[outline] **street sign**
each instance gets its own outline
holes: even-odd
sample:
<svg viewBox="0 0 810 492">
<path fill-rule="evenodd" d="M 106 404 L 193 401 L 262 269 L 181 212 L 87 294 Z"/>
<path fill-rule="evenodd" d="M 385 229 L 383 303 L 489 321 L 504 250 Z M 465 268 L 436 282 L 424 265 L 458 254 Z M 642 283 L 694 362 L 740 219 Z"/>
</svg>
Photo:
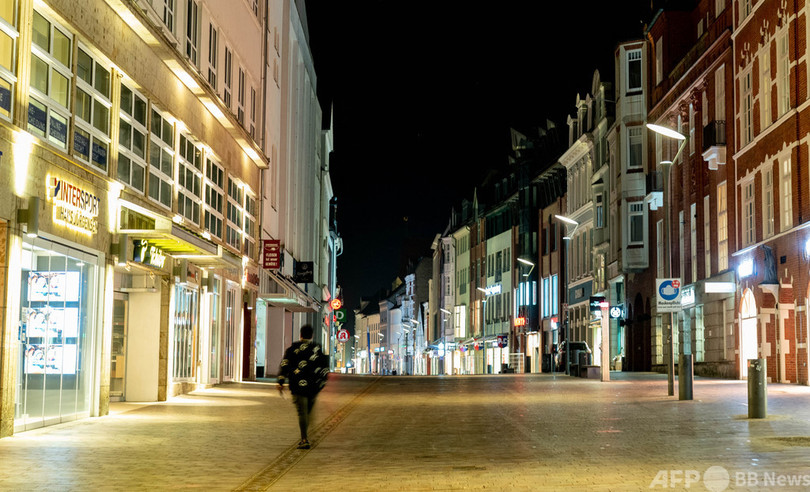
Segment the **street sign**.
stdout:
<svg viewBox="0 0 810 492">
<path fill-rule="evenodd" d="M 344 343 L 348 341 L 350 337 L 349 331 L 345 329 L 341 329 L 337 334 L 337 338 L 339 342 Z"/>
<path fill-rule="evenodd" d="M 276 270 L 281 267 L 280 260 L 280 240 L 263 240 L 263 268 Z"/>
<path fill-rule="evenodd" d="M 681 294 L 682 296 L 681 282 L 679 278 L 672 278 L 666 279 L 656 278 L 656 288 L 657 310 L 660 313 L 681 312 Z"/>
</svg>

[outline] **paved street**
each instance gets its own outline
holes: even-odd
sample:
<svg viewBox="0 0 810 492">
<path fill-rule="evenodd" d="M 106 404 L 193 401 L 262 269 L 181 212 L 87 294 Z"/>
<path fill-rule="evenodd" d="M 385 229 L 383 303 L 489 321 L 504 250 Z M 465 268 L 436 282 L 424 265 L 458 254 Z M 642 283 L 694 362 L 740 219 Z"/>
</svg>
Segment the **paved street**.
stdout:
<svg viewBox="0 0 810 492">
<path fill-rule="evenodd" d="M 614 373 L 611 383 L 547 375 L 510 375 L 454 377 L 382 377 L 333 375 L 316 406 L 311 451 L 296 450 L 297 424 L 288 392 L 283 400 L 269 383 L 228 384 L 156 404 L 114 403 L 112 415 L 22 433 L 0 440 L 0 490 L 159 490 L 195 488 L 205 490 L 571 490 L 645 490 L 668 487 L 707 490 L 742 489 L 794 490 L 810 488 L 810 387 L 769 384 L 768 419 L 747 420 L 747 383 L 697 378 L 694 389 L 695 401 L 680 401 L 668 395 L 665 375 Z"/>
</svg>

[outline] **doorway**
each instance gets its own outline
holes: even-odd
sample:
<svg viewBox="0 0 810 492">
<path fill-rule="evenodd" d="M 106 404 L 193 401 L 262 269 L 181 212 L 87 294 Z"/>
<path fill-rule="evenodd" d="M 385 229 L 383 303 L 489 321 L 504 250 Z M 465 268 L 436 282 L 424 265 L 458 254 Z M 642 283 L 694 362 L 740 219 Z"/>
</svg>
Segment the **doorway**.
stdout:
<svg viewBox="0 0 810 492">
<path fill-rule="evenodd" d="M 113 305 L 112 340 L 111 350 L 110 381 L 110 401 L 125 401 L 126 356 L 127 340 L 127 327 L 129 296 L 125 293 L 116 292 L 114 296 Z"/>
</svg>

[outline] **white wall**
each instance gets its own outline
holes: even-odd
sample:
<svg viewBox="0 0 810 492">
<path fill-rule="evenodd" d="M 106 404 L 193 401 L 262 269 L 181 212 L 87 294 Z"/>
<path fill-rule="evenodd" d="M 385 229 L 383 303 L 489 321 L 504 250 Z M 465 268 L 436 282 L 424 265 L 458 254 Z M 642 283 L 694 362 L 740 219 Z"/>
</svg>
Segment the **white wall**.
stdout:
<svg viewBox="0 0 810 492">
<path fill-rule="evenodd" d="M 160 305 L 161 293 L 133 293 L 129 294 L 127 365 L 125 384 L 125 400 L 130 401 L 157 401 L 158 393 L 158 379 L 160 328 Z"/>
</svg>

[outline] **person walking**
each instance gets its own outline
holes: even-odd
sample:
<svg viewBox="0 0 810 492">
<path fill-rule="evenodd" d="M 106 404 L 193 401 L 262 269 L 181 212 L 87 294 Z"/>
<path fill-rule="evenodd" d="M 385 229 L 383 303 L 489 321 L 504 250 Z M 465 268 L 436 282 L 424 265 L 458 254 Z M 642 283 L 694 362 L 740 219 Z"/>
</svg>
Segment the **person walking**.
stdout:
<svg viewBox="0 0 810 492">
<path fill-rule="evenodd" d="M 310 449 L 311 445 L 308 439 L 309 420 L 317 395 L 325 385 L 328 376 L 329 368 L 328 356 L 324 353 L 320 345 L 312 340 L 313 336 L 313 329 L 311 325 L 303 325 L 300 330 L 300 340 L 288 347 L 280 364 L 277 389 L 283 395 L 284 382 L 288 383 L 293 402 L 297 411 L 301 439 L 298 444 L 298 449 Z"/>
</svg>

